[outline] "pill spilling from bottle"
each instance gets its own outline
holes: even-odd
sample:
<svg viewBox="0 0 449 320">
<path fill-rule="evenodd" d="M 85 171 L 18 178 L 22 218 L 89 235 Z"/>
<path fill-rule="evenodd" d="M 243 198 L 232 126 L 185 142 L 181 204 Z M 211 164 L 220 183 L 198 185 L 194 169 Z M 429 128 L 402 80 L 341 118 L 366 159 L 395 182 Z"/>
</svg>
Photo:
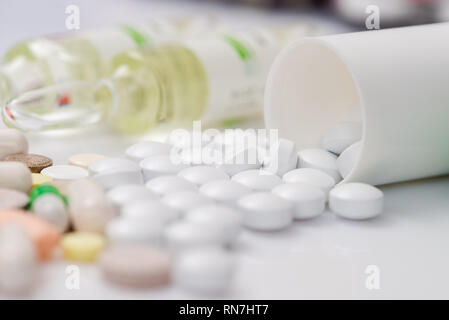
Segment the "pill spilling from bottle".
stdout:
<svg viewBox="0 0 449 320">
<path fill-rule="evenodd" d="M 341 123 L 323 132 L 320 148 L 297 150 L 294 141 L 279 138 L 272 146 L 266 141 L 258 145 L 232 149 L 234 153 L 224 153 L 222 161 L 202 161 L 195 163 L 190 159 L 175 157 L 174 148 L 189 149 L 190 154 L 202 150 L 188 145 L 177 146 L 173 141 L 167 142 L 144 141 L 123 150 L 122 158 L 92 153 L 73 154 L 63 163 L 55 163 L 44 155 L 28 154 L 28 142 L 24 135 L 15 129 L 0 129 L 0 292 L 13 293 L 39 289 L 36 274 L 43 264 L 60 259 L 68 261 L 94 264 L 107 282 L 126 287 L 150 288 L 173 285 L 188 291 L 206 294 L 224 292 L 228 289 L 239 266 L 235 249 L 242 240 L 242 233 L 282 233 L 292 225 L 327 213 L 343 219 L 360 220 L 373 219 L 384 211 L 384 199 L 382 191 L 375 187 L 364 183 L 345 183 L 344 178 L 348 176 L 357 162 L 361 147 L 361 129 L 355 123 Z M 213 141 L 210 150 L 216 150 L 218 141 Z M 256 152 L 256 157 L 250 157 L 250 150 Z M 15 256 L 11 261 L 8 256 L 12 251 Z M 227 143 L 224 138 L 219 143 Z"/>
</svg>

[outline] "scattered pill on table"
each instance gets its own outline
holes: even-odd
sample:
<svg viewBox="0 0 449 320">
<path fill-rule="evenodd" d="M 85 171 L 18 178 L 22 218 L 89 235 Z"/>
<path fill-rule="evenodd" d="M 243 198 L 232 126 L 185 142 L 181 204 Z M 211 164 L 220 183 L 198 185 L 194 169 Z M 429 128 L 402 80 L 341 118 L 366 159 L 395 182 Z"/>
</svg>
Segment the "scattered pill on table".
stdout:
<svg viewBox="0 0 449 320">
<path fill-rule="evenodd" d="M 0 129 L 0 160 L 3 160 L 5 157 L 13 154 L 26 153 L 28 152 L 28 142 L 24 134 L 20 131 L 16 129 L 9 128 L 5 129 Z"/>
<path fill-rule="evenodd" d="M 352 170 L 356 165 L 359 158 L 360 153 L 362 145 L 360 141 L 353 144 L 343 151 L 339 157 L 337 159 L 337 167 L 339 171 L 339 172 L 343 178 L 346 178 Z"/>
<path fill-rule="evenodd" d="M 5 156 L 4 161 L 15 161 L 24 163 L 30 170 L 33 173 L 40 173 L 43 169 L 52 165 L 53 163 L 52 159 L 42 155 L 32 154 L 12 154 L 14 155 Z"/>
<path fill-rule="evenodd" d="M 220 163 L 216 167 L 220 168 L 230 176 L 232 176 L 240 172 L 249 170 L 254 169 L 260 169 L 262 166 L 262 162 L 260 159 L 259 152 L 258 148 L 247 148 L 236 152 L 226 158 Z"/>
<path fill-rule="evenodd" d="M 226 244 L 233 244 L 237 239 L 239 235 L 241 227 L 241 218 L 239 212 L 232 208 L 222 205 L 217 205 L 208 205 L 195 208 L 188 212 L 185 217 L 187 221 L 200 224 L 209 225 L 217 231 L 223 240 L 222 242 Z"/>
<path fill-rule="evenodd" d="M 216 180 L 225 180 L 229 179 L 229 175 L 228 175 L 222 170 L 218 168 L 202 165 L 198 165 L 200 166 L 195 166 L 183 169 L 177 175 L 196 185 L 202 185 L 205 183 Z"/>
<path fill-rule="evenodd" d="M 170 150 L 172 147 L 170 144 L 153 141 L 143 141 L 145 142 L 140 142 L 133 145 L 127 148 L 125 152 L 126 157 L 134 161 L 139 162 L 151 156 L 161 155 L 165 155 L 169 154 Z"/>
<path fill-rule="evenodd" d="M 12 223 L 0 224 L 0 291 L 16 294 L 29 291 L 32 287 L 36 280 L 37 272 L 37 266 L 35 246 L 28 232 L 18 224 Z"/>
<path fill-rule="evenodd" d="M 104 155 L 92 153 L 82 153 L 80 154 L 75 154 L 70 156 L 68 160 L 68 164 L 71 165 L 75 166 L 80 167 L 87 170 L 90 165 L 99 160 L 105 159 L 106 158 Z"/>
<path fill-rule="evenodd" d="M 157 195 L 143 185 L 130 185 L 124 184 L 126 185 L 121 185 L 113 188 L 108 191 L 106 195 L 108 199 L 115 207 L 119 211 L 122 206 L 128 203 L 135 202 L 139 200 L 143 200 L 158 199 Z"/>
<path fill-rule="evenodd" d="M 326 173 L 332 177 L 337 184 L 341 179 L 337 166 L 337 156 L 323 149 L 304 149 L 298 152 L 298 168 L 312 168 L 320 170 Z"/>
<path fill-rule="evenodd" d="M 146 183 L 146 187 L 155 193 L 161 196 L 174 192 L 185 190 L 189 190 L 194 191 L 197 189 L 196 185 L 188 181 L 183 178 L 178 176 L 174 176 L 170 175 L 171 176 L 161 176 L 150 180 Z"/>
<path fill-rule="evenodd" d="M 340 122 L 331 127 L 327 128 L 322 134 L 320 141 L 321 147 L 337 155 L 339 155 L 347 148 L 352 144 L 356 142 L 362 138 L 362 124 L 355 122 Z"/>
<path fill-rule="evenodd" d="M 29 192 L 32 186 L 32 178 L 31 173 L 27 166 L 20 162 L 0 162 L 0 188 L 4 188 L 13 189 L 27 193 Z"/>
<path fill-rule="evenodd" d="M 106 246 L 105 238 L 101 234 L 88 232 L 72 232 L 63 236 L 60 244 L 63 252 L 64 259 L 72 261 L 87 262 L 92 262 L 96 260 L 99 254 L 103 251 Z"/>
<path fill-rule="evenodd" d="M 152 219 L 149 218 L 145 219 L 137 219 L 126 217 L 120 217 L 112 220 L 108 223 L 105 229 L 105 234 L 109 241 L 112 245 L 125 244 L 159 245 L 160 244 L 164 227 L 164 222 L 155 217 Z"/>
<path fill-rule="evenodd" d="M 100 159 L 94 162 L 88 166 L 88 170 L 89 176 L 94 176 L 103 172 L 115 169 L 134 169 L 138 170 L 139 166 L 134 161 L 124 158 L 103 158 L 105 159 Z"/>
<path fill-rule="evenodd" d="M 39 173 L 32 173 L 32 186 L 35 187 L 39 185 L 47 183 L 53 181 L 53 178 L 51 177 L 45 176 Z"/>
<path fill-rule="evenodd" d="M 335 185 L 335 180 L 328 174 L 317 169 L 309 168 L 298 168 L 300 169 L 295 169 L 284 174 L 283 179 L 284 183 L 293 183 L 297 182 L 309 184 L 320 188 L 325 194 L 327 198 L 329 192 Z"/>
<path fill-rule="evenodd" d="M 160 155 L 158 156 L 152 156 L 145 159 L 140 162 L 140 166 L 142 169 L 145 181 L 147 181 L 160 176 L 169 175 L 174 175 L 184 169 L 189 167 L 189 165 L 181 163 L 177 163 L 173 162 L 169 155 Z"/>
<path fill-rule="evenodd" d="M 238 199 L 244 195 L 251 193 L 251 188 L 248 187 L 238 182 L 231 180 L 216 180 L 207 183 L 203 185 L 199 188 L 199 193 L 204 195 L 209 198 L 218 202 L 224 204 L 231 206 L 235 206 Z"/>
<path fill-rule="evenodd" d="M 158 220 L 165 224 L 171 223 L 176 220 L 180 217 L 179 212 L 169 207 L 160 201 L 156 200 L 138 200 L 124 205 L 121 210 L 121 216 L 127 218 L 147 220 Z"/>
<path fill-rule="evenodd" d="M 185 251 L 175 260 L 173 270 L 173 280 L 176 285 L 185 289 L 207 294 L 214 293 L 220 293 L 230 286 L 235 266 L 235 260 L 231 253 L 219 248 L 196 248 Z"/>
<path fill-rule="evenodd" d="M 276 186 L 282 183 L 282 179 L 277 175 L 267 171 L 261 170 L 256 170 L 252 169 L 254 170 L 249 170 L 241 172 L 233 176 L 232 180 L 242 184 L 250 188 L 255 191 L 269 191 Z"/>
<path fill-rule="evenodd" d="M 25 207 L 28 203 L 29 199 L 29 197 L 26 193 L 12 189 L 0 188 L 0 210 L 5 209 L 10 209 L 21 208 Z"/>
<path fill-rule="evenodd" d="M 72 222 L 76 231 L 80 231 L 95 232 L 102 233 L 107 223 L 116 216 L 114 208 L 108 201 L 102 188 L 89 179 L 83 179 L 72 182 L 68 187 L 69 211 Z"/>
<path fill-rule="evenodd" d="M 308 219 L 313 218 L 323 213 L 326 205 L 326 196 L 320 188 L 310 185 L 302 183 L 286 183 L 288 184 L 283 184 L 276 187 L 272 190 L 273 194 L 283 198 L 293 203 L 294 207 L 294 219 Z"/>
<path fill-rule="evenodd" d="M 47 193 L 40 196 L 34 200 L 32 206 L 32 210 L 35 215 L 52 224 L 58 228 L 62 232 L 68 229 L 69 223 L 69 216 L 68 211 L 66 205 L 60 196 L 56 195 L 52 193 Z"/>
<path fill-rule="evenodd" d="M 29 233 L 35 244 L 37 252 L 37 256 L 42 260 L 47 260 L 51 258 L 54 250 L 60 239 L 60 231 L 51 224 L 40 218 L 21 210 L 0 210 L 0 226 L 11 223 L 15 223 L 20 225 Z"/>
<path fill-rule="evenodd" d="M 250 194 L 244 196 L 238 200 L 238 205 L 242 212 L 242 224 L 246 227 L 257 230 L 267 231 L 271 231 L 283 229 L 291 225 L 293 218 L 293 204 L 290 202 L 274 194 L 266 192 L 258 192 Z"/>
<path fill-rule="evenodd" d="M 362 183 L 347 183 L 335 187 L 329 194 L 329 208 L 339 216 L 349 219 L 357 220 L 361 220 L 373 218 L 381 214 L 383 210 L 384 202 L 384 196 L 381 190 L 373 186 Z"/>
<path fill-rule="evenodd" d="M 76 166 L 68 165 L 55 165 L 44 168 L 40 173 L 43 175 L 50 177 L 54 179 L 67 180 L 73 180 L 80 179 L 84 178 L 88 176 L 88 172 L 84 169 Z"/>
<path fill-rule="evenodd" d="M 162 198 L 162 202 L 173 209 L 183 214 L 187 211 L 196 207 L 213 203 L 214 201 L 205 196 L 200 194 L 196 191 L 184 190 L 185 191 L 174 192 L 166 195 Z"/>
<path fill-rule="evenodd" d="M 110 281 L 122 285 L 140 287 L 151 287 L 164 285 L 168 283 L 170 279 L 170 275 L 172 260 L 170 254 L 163 249 L 149 246 L 135 245 L 117 245 L 109 248 L 102 253 L 99 262 L 100 268 L 105 278 Z"/>
<path fill-rule="evenodd" d="M 124 185 L 132 185 L 134 184 L 139 185 L 143 185 L 143 176 L 141 170 L 136 168 L 117 168 L 113 169 L 107 170 L 93 176 L 92 179 L 99 185 L 106 190 L 109 190 L 116 187 Z"/>
</svg>

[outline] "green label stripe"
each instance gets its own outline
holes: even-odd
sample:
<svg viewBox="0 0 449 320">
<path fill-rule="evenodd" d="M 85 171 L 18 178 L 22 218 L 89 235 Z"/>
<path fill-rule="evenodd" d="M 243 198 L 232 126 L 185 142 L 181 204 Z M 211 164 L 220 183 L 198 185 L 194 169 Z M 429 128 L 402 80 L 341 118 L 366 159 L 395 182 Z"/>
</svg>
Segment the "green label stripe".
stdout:
<svg viewBox="0 0 449 320">
<path fill-rule="evenodd" d="M 143 48 L 141 47 L 145 47 L 148 45 L 149 41 L 148 37 L 140 32 L 134 28 L 129 26 L 122 26 L 123 30 L 134 40 L 138 47 Z"/>
<path fill-rule="evenodd" d="M 231 45 L 235 50 L 243 61 L 247 61 L 252 58 L 253 54 L 251 50 L 242 43 L 236 39 L 231 36 L 227 35 L 224 35 L 223 37 L 225 41 Z"/>
</svg>

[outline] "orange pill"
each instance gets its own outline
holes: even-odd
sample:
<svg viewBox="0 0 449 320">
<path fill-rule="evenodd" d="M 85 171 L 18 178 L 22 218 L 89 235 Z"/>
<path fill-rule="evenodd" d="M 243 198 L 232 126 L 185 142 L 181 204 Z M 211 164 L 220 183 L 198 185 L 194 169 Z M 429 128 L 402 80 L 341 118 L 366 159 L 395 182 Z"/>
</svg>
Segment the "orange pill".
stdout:
<svg viewBox="0 0 449 320">
<path fill-rule="evenodd" d="M 29 233 L 35 244 L 39 259 L 42 260 L 47 260 L 51 258 L 54 248 L 58 245 L 61 234 L 59 230 L 55 227 L 44 220 L 25 211 L 21 210 L 0 210 L 0 224 L 11 223 L 17 223 L 23 226 L 28 233 Z"/>
</svg>

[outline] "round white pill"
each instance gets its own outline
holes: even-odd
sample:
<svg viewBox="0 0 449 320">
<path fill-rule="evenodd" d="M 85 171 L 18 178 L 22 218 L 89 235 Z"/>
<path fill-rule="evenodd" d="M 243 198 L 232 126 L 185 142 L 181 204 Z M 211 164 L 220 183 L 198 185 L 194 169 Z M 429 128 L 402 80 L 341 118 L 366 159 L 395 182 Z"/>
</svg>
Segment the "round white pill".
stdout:
<svg viewBox="0 0 449 320">
<path fill-rule="evenodd" d="M 182 214 L 196 207 L 209 204 L 213 204 L 213 200 L 210 199 L 205 196 L 200 194 L 196 191 L 184 190 L 185 191 L 174 192 L 166 195 L 162 198 L 162 202 L 171 208 L 181 213 Z"/>
<path fill-rule="evenodd" d="M 243 171 L 254 169 L 258 169 L 262 167 L 262 160 L 260 162 L 259 149 L 254 147 L 252 148 L 245 148 L 242 150 L 235 152 L 230 156 L 227 156 L 216 166 L 231 176 Z"/>
<path fill-rule="evenodd" d="M 331 190 L 329 197 L 329 209 L 344 218 L 356 220 L 361 220 L 375 217 L 382 213 L 384 196 L 382 191 L 375 187 L 364 183 L 347 183 L 338 186 Z"/>
<path fill-rule="evenodd" d="M 114 169 L 120 168 L 139 169 L 139 166 L 134 162 L 128 159 L 122 158 L 105 158 L 96 161 L 90 165 L 89 164 L 88 171 L 90 176 L 94 176 L 97 174 Z"/>
<path fill-rule="evenodd" d="M 248 187 L 242 184 L 232 180 L 216 180 L 207 183 L 201 186 L 199 190 L 200 194 L 202 194 L 220 203 L 225 204 L 231 206 L 235 206 L 238 199 L 244 195 L 251 193 L 251 189 Z"/>
<path fill-rule="evenodd" d="M 126 149 L 125 153 L 126 157 L 134 161 L 139 162 L 143 160 L 148 157 L 158 155 L 165 155 L 169 154 L 171 148 L 170 144 L 153 141 L 143 141 L 145 142 L 140 142 L 130 146 Z"/>
<path fill-rule="evenodd" d="M 165 224 L 171 223 L 180 217 L 179 213 L 175 210 L 169 207 L 161 202 L 157 200 L 140 200 L 123 205 L 122 210 L 121 210 L 123 218 L 144 219 L 150 219 L 162 221 Z"/>
<path fill-rule="evenodd" d="M 316 169 L 310 168 L 299 168 L 286 173 L 283 177 L 283 181 L 286 183 L 294 183 L 296 182 L 309 184 L 320 188 L 325 193 L 326 197 L 331 189 L 335 186 L 335 180 L 330 176 L 328 174 Z"/>
<path fill-rule="evenodd" d="M 304 149 L 298 152 L 298 168 L 314 168 L 322 171 L 330 175 L 334 179 L 336 183 L 340 181 L 341 177 L 338 171 L 336 162 L 337 156 L 323 149 Z"/>
<path fill-rule="evenodd" d="M 323 213 L 325 208 L 326 201 L 326 197 L 324 193 L 320 188 L 310 185 L 302 183 L 286 183 L 288 184 L 283 184 L 276 187 L 272 190 L 273 194 L 277 195 L 293 203 L 294 207 L 294 219 L 307 219 L 315 217 Z"/>
<path fill-rule="evenodd" d="M 164 236 L 164 243 L 173 251 L 180 251 L 195 247 L 221 246 L 222 247 L 228 245 L 228 237 L 224 237 L 220 226 L 216 224 L 195 223 L 190 221 L 182 220 L 183 221 L 178 221 L 171 224 L 165 229 Z"/>
<path fill-rule="evenodd" d="M 65 204 L 60 197 L 56 195 L 51 193 L 47 193 L 40 196 L 33 202 L 32 209 L 33 213 L 37 216 L 56 226 L 61 232 L 66 231 L 69 225 L 69 214 Z"/>
<path fill-rule="evenodd" d="M 248 170 L 239 173 L 233 176 L 232 180 L 242 184 L 256 191 L 269 191 L 276 186 L 282 183 L 281 178 L 275 174 L 262 170 Z"/>
<path fill-rule="evenodd" d="M 222 239 L 222 243 L 231 244 L 235 242 L 239 236 L 241 223 L 241 218 L 238 212 L 234 209 L 221 205 L 209 205 L 191 209 L 186 215 L 186 220 L 195 223 L 210 225 L 211 227 L 216 229 Z"/>
<path fill-rule="evenodd" d="M 140 166 L 142 169 L 145 181 L 147 181 L 156 177 L 167 175 L 175 175 L 180 171 L 184 169 L 189 167 L 189 165 L 181 163 L 177 163 L 172 160 L 169 155 L 160 155 L 158 156 L 152 156 L 145 159 L 140 162 Z"/>
<path fill-rule="evenodd" d="M 140 200 L 144 200 L 157 199 L 157 196 L 150 190 L 143 185 L 122 185 L 113 188 L 107 192 L 107 197 L 110 202 L 115 206 L 118 211 L 121 207 L 128 203 L 134 202 Z"/>
<path fill-rule="evenodd" d="M 146 183 L 146 187 L 155 193 L 161 196 L 174 192 L 185 190 L 189 190 L 194 191 L 197 189 L 195 184 L 192 183 L 179 176 L 161 176 L 150 180 Z"/>
<path fill-rule="evenodd" d="M 222 170 L 218 168 L 213 167 L 209 166 L 201 165 L 187 168 L 182 170 L 178 173 L 178 176 L 183 178 L 192 183 L 197 185 L 201 185 L 208 182 L 216 180 L 224 180 L 229 179 L 229 176 Z"/>
<path fill-rule="evenodd" d="M 138 168 L 127 168 L 116 168 L 104 171 L 99 173 L 92 177 L 94 181 L 106 190 L 108 190 L 118 186 L 125 185 L 143 185 L 143 178 L 141 170 Z"/>
<path fill-rule="evenodd" d="M 321 147 L 325 149 L 338 155 L 351 145 L 361 139 L 362 135 L 362 124 L 355 122 L 343 122 L 333 125 L 335 126 L 330 127 L 323 132 L 321 137 L 320 142 Z"/>
<path fill-rule="evenodd" d="M 343 151 L 339 157 L 337 159 L 337 167 L 341 176 L 344 178 L 346 178 L 355 166 L 359 158 L 360 153 L 362 145 L 360 141 L 353 144 Z"/>
<path fill-rule="evenodd" d="M 219 248 L 199 248 L 192 249 L 182 253 L 175 261 L 173 269 L 173 279 L 175 284 L 185 289 L 207 294 L 214 293 L 218 293 L 224 290 L 231 284 L 233 272 L 235 265 L 234 258 L 231 253 Z"/>
<path fill-rule="evenodd" d="M 280 138 L 275 145 L 270 148 L 268 156 L 265 159 L 263 165 L 264 170 L 281 176 L 287 172 L 296 168 L 298 160 L 298 157 L 296 149 L 296 145 L 293 141 Z"/>
<path fill-rule="evenodd" d="M 293 204 L 290 202 L 274 194 L 266 192 L 259 192 L 244 196 L 238 200 L 238 205 L 242 212 L 242 224 L 247 227 L 258 230 L 266 231 L 283 229 L 291 225 L 293 218 Z"/>
<path fill-rule="evenodd" d="M 123 244 L 146 244 L 159 245 L 160 243 L 164 224 L 160 221 L 156 219 L 136 219 L 120 217 L 112 220 L 106 225 L 105 234 L 112 245 Z"/>
<path fill-rule="evenodd" d="M 76 166 L 68 165 L 55 165 L 44 168 L 40 173 L 43 175 L 50 177 L 54 179 L 67 180 L 73 180 L 80 179 L 84 178 L 88 176 L 88 171 L 82 168 Z"/>
<path fill-rule="evenodd" d="M 86 169 L 95 162 L 99 160 L 105 159 L 105 156 L 98 154 L 88 153 L 84 153 L 86 154 L 75 154 L 70 156 L 68 160 L 70 166 L 71 165 L 72 165 L 80 167 L 84 169 Z"/>
</svg>

